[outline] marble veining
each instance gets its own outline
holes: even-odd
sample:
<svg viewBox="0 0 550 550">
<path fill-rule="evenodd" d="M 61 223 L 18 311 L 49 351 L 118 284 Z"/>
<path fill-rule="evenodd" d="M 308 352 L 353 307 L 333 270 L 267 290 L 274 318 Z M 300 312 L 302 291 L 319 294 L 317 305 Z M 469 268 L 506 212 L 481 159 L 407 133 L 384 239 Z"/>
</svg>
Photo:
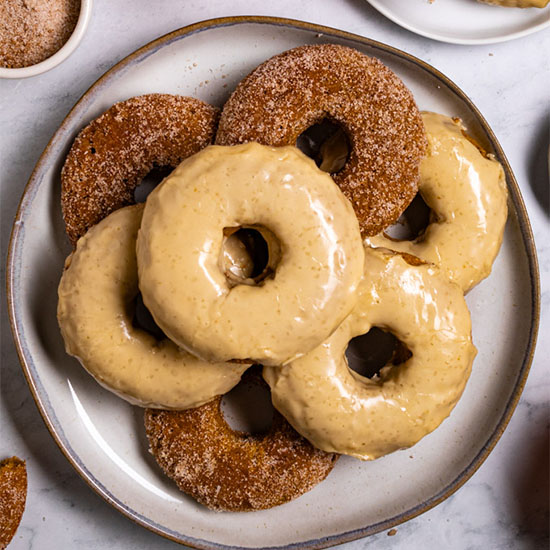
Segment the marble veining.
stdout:
<svg viewBox="0 0 550 550">
<path fill-rule="evenodd" d="M 246 0 L 176 3 L 170 0 L 109 2 L 96 0 L 90 27 L 79 49 L 63 64 L 41 76 L 21 81 L 0 81 L 0 105 L 1 225 L 2 258 L 6 256 L 11 226 L 23 188 L 47 142 L 74 103 L 103 72 L 134 49 L 171 30 L 204 19 L 226 15 L 255 14 L 295 18 L 340 28 L 394 45 L 434 65 L 461 86 L 487 118 L 508 157 L 523 194 L 532 225 L 539 256 L 542 293 L 541 336 L 524 393 L 504 435 L 482 467 L 457 493 L 430 511 L 390 531 L 342 545 L 347 550 L 433 548 L 465 549 L 486 548 L 531 550 L 548 547 L 549 380 L 550 278 L 550 223 L 548 177 L 550 58 L 550 33 L 545 31 L 506 43 L 484 46 L 458 46 L 435 42 L 412 34 L 391 23 L 362 0 L 343 0 L 338 3 L 282 0 L 275 4 Z M 5 261 L 1 261 L 2 288 L 0 376 L 0 456 L 16 454 L 28 461 L 30 491 L 22 523 L 9 549 L 17 550 L 81 549 L 86 550 L 164 549 L 181 547 L 133 524 L 98 497 L 72 469 L 45 428 L 26 384 L 10 334 L 5 295 Z"/>
</svg>

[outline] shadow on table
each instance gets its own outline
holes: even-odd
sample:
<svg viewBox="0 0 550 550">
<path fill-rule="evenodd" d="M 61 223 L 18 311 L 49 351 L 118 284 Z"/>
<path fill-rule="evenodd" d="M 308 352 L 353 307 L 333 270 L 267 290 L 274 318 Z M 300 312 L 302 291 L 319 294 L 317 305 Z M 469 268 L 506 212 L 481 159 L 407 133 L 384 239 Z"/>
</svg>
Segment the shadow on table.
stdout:
<svg viewBox="0 0 550 550">
<path fill-rule="evenodd" d="M 533 133 L 534 136 L 532 146 L 530 149 L 531 153 L 528 162 L 529 171 L 528 173 L 530 185 L 535 196 L 546 215 L 550 219 L 550 185 L 549 181 L 550 177 L 549 154 L 550 138 L 549 113 L 546 113 Z"/>
<path fill-rule="evenodd" d="M 542 404 L 531 409 L 528 420 L 538 428 L 529 432 L 529 437 L 525 439 L 521 449 L 517 449 L 518 457 L 517 470 L 510 480 L 514 506 L 511 510 L 511 517 L 518 527 L 520 537 L 526 544 L 521 548 L 537 550 L 549 547 L 550 537 L 550 422 L 549 414 L 550 410 L 549 404 Z"/>
</svg>

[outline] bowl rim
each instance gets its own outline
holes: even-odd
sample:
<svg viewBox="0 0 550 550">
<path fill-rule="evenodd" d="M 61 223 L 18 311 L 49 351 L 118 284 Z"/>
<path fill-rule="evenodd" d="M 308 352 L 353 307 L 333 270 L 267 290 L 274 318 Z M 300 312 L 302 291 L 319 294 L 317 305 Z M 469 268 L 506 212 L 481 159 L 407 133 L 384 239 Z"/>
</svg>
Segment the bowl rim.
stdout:
<svg viewBox="0 0 550 550">
<path fill-rule="evenodd" d="M 12 68 L 0 67 L 0 78 L 9 79 L 27 78 L 41 74 L 52 69 L 67 59 L 76 49 L 84 36 L 91 18 L 93 0 L 81 0 L 80 10 L 76 26 L 69 38 L 57 52 L 40 62 L 26 67 Z"/>
<path fill-rule="evenodd" d="M 519 401 L 533 360 L 540 319 L 540 275 L 533 233 L 519 186 L 506 156 L 492 129 L 477 107 L 459 86 L 433 66 L 417 57 L 393 46 L 360 35 L 318 24 L 286 18 L 266 16 L 230 16 L 204 20 L 180 28 L 163 35 L 142 46 L 115 64 L 93 83 L 68 113 L 42 153 L 23 191 L 11 232 L 8 250 L 6 277 L 9 322 L 19 360 L 33 398 L 48 430 L 62 453 L 80 476 L 93 491 L 134 523 L 169 540 L 201 550 L 237 550 L 237 547 L 195 538 L 189 535 L 181 538 L 153 525 L 115 499 L 94 477 L 89 475 L 60 438 L 47 412 L 26 360 L 22 335 L 19 330 L 16 301 L 17 249 L 22 230 L 22 219 L 33 192 L 40 184 L 39 172 L 58 136 L 86 104 L 89 93 L 100 89 L 120 71 L 141 57 L 151 55 L 166 44 L 193 34 L 213 28 L 246 24 L 259 24 L 288 27 L 352 41 L 392 54 L 418 66 L 438 79 L 452 90 L 468 107 L 475 116 L 501 161 L 505 172 L 509 195 L 508 200 L 514 205 L 523 245 L 525 249 L 531 282 L 531 324 L 525 354 L 509 400 L 499 421 L 485 444 L 454 481 L 445 487 L 437 494 L 411 509 L 375 524 L 316 539 L 274 547 L 250 547 L 249 550 L 305 550 L 326 548 L 355 540 L 384 531 L 423 514 L 448 498 L 466 483 L 486 460 L 505 430 Z"/>
</svg>

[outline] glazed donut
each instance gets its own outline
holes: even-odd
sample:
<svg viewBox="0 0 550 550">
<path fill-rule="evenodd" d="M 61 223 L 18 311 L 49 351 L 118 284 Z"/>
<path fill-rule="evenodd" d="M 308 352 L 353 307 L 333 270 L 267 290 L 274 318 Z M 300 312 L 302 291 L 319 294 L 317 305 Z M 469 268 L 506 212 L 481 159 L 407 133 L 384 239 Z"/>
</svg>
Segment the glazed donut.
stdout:
<svg viewBox="0 0 550 550">
<path fill-rule="evenodd" d="M 355 306 L 357 286 L 362 276 L 364 254 L 358 224 L 350 204 L 329 177 L 295 147 L 272 148 L 253 143 L 231 147 L 210 146 L 183 162 L 147 199 L 137 243 L 139 283 L 145 304 L 160 327 L 170 339 L 193 354 L 207 361 L 239 360 L 270 365 L 282 365 L 314 348 L 330 335 Z M 268 275 L 258 284 L 235 284 L 221 266 L 225 236 L 239 227 L 256 228 L 265 235 L 270 259 L 276 257 Z"/>
<path fill-rule="evenodd" d="M 419 164 L 425 152 L 426 142 L 421 117 L 411 93 L 397 76 L 377 59 L 371 58 L 353 49 L 333 44 L 298 46 L 271 58 L 252 71 L 237 87 L 223 108 L 216 137 L 216 145 L 231 145 L 253 141 L 272 146 L 295 145 L 300 135 L 311 126 L 328 119 L 340 126 L 346 135 L 350 150 L 348 161 L 340 171 L 331 176 L 354 206 L 363 236 L 374 235 L 395 221 L 417 193 Z"/>
<path fill-rule="evenodd" d="M 215 510 L 236 511 L 250 511 L 270 508 L 287 502 L 310 490 L 330 473 L 339 455 L 321 451 L 315 448 L 289 425 L 280 414 L 275 412 L 271 428 L 264 434 L 252 435 L 232 430 L 224 419 L 221 409 L 221 396 L 200 407 L 184 411 L 163 411 L 147 409 L 145 413 L 145 424 L 152 454 L 165 474 L 176 482 L 179 488 L 207 507 Z"/>
<path fill-rule="evenodd" d="M 432 221 L 421 235 L 411 241 L 398 241 L 383 234 L 365 239 L 366 243 L 375 247 L 383 247 L 413 255 L 439 266 L 447 272 L 448 276 L 466 292 L 489 274 L 501 244 L 507 216 L 507 192 L 505 176 L 502 167 L 494 158 L 483 155 L 467 136 L 461 122 L 436 113 L 422 113 L 428 137 L 428 154 L 421 164 L 420 172 L 421 176 L 419 192 L 426 203 L 432 210 Z"/>
<path fill-rule="evenodd" d="M 352 313 L 325 343 L 282 369 L 264 368 L 264 377 L 271 388 L 273 404 L 295 429 L 320 449 L 349 455 L 366 460 L 375 459 L 393 451 L 411 446 L 433 430 L 448 416 L 461 395 L 467 381 L 476 351 L 471 341 L 471 321 L 462 291 L 434 266 L 427 264 L 418 265 L 418 259 L 405 257 L 387 250 L 366 248 L 365 275 L 359 291 L 358 304 Z M 378 378 L 369 379 L 349 370 L 344 353 L 350 340 L 369 331 L 374 326 L 393 332 L 412 354 L 406 361 L 397 366 L 384 366 Z"/>
<path fill-rule="evenodd" d="M 16 456 L 0 461 L 0 549 L 5 549 L 12 539 L 20 523 L 25 507 L 27 492 L 27 475 L 25 462 Z"/>
<path fill-rule="evenodd" d="M 76 357 L 87 371 L 103 386 L 133 404 L 166 408 L 185 408 L 198 406 L 227 391 L 238 383 L 247 365 L 227 364 L 208 364 L 188 354 L 166 339 L 159 341 L 145 331 L 133 326 L 134 301 L 138 293 L 138 287 L 135 245 L 144 205 L 140 204 L 117 210 L 88 231 L 78 242 L 75 252 L 69 257 L 60 283 L 57 315 L 67 353 Z"/>
<path fill-rule="evenodd" d="M 212 142 L 218 118 L 218 109 L 194 98 L 162 94 L 150 94 L 128 99 L 116 104 L 82 130 L 76 138 L 67 157 L 61 173 L 61 199 L 66 231 L 73 245 L 90 228 L 114 210 L 134 203 L 134 190 L 145 176 L 155 167 L 175 167 L 185 158 L 195 153 Z"/>
</svg>

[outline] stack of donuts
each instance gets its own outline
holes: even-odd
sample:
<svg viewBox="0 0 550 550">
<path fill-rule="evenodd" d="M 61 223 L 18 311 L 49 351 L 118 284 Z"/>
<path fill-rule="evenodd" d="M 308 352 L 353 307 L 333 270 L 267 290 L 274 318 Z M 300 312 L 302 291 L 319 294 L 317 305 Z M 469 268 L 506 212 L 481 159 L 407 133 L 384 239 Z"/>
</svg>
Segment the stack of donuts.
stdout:
<svg viewBox="0 0 550 550">
<path fill-rule="evenodd" d="M 368 461 L 415 444 L 447 418 L 464 390 L 476 351 L 471 339 L 471 320 L 463 294 L 489 274 L 501 243 L 506 216 L 506 187 L 502 167 L 470 139 L 460 121 L 433 113 L 420 113 L 410 92 L 399 78 L 378 60 L 343 46 L 327 44 L 298 47 L 267 60 L 241 81 L 221 111 L 194 98 L 155 94 L 132 98 L 113 106 L 79 133 L 62 168 L 62 206 L 67 234 L 74 248 L 66 262 L 59 289 L 58 318 L 66 349 L 100 384 L 131 403 L 145 408 L 145 427 L 151 450 L 160 467 L 181 489 L 212 510 L 258 510 L 282 504 L 310 490 L 330 473 L 340 453 Z M 244 377 L 269 387 L 275 411 L 271 429 L 259 435 L 231 430 L 221 411 L 221 398 Z M 399 344 L 389 361 L 371 379 L 350 369 L 345 355 L 350 341 L 375 327 L 393 335 Z M 411 241 L 399 241 L 386 234 L 418 193 L 430 209 L 429 225 Z M 135 204 L 135 189 L 154 167 L 174 169 L 141 204 Z M 332 132 L 308 157 L 295 146 L 328 121 Z M 151 316 L 146 324 L 137 314 Z"/>
</svg>

